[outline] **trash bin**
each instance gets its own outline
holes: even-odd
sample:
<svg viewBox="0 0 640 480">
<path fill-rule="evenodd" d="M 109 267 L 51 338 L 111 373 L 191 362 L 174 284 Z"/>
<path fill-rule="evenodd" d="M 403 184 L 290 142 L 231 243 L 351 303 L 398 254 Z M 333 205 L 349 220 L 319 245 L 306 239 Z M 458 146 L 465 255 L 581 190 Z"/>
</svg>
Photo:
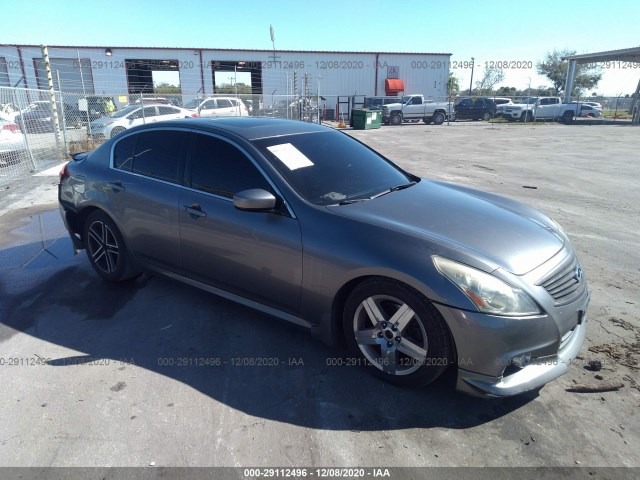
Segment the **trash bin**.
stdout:
<svg viewBox="0 0 640 480">
<path fill-rule="evenodd" d="M 357 130 L 374 129 L 381 127 L 382 115 L 382 110 L 354 109 L 352 113 L 353 128 Z"/>
</svg>

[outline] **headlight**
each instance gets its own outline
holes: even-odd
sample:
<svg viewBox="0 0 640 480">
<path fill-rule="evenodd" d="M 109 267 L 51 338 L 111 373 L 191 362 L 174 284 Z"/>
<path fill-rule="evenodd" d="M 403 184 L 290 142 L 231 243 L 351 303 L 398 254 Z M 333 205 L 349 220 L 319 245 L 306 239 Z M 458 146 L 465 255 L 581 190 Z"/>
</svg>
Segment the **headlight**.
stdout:
<svg viewBox="0 0 640 480">
<path fill-rule="evenodd" d="M 520 289 L 512 287 L 496 277 L 466 265 L 441 257 L 433 256 L 433 260 L 437 270 L 441 273 L 459 288 L 475 305 L 479 311 L 490 314 L 509 316 L 516 316 L 533 315 L 542 313 L 540 309 L 527 293 Z"/>
</svg>

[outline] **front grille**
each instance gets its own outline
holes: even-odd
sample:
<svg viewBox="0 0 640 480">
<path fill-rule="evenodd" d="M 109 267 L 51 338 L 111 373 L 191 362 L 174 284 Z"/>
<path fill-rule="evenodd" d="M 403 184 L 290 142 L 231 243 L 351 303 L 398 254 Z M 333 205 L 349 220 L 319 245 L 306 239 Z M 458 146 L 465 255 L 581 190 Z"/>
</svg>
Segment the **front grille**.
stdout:
<svg viewBox="0 0 640 480">
<path fill-rule="evenodd" d="M 538 283 L 553 297 L 556 306 L 563 305 L 569 303 L 583 293 L 585 283 L 581 267 L 577 259 L 574 255 L 570 255 L 557 267 Z"/>
</svg>

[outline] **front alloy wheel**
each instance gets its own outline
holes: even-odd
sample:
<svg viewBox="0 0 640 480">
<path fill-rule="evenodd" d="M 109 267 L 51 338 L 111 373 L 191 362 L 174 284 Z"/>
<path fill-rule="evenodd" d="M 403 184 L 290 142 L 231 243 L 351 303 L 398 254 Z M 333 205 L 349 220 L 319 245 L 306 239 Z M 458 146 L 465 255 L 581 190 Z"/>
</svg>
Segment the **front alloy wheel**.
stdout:
<svg viewBox="0 0 640 480">
<path fill-rule="evenodd" d="M 346 339 L 353 353 L 363 356 L 369 364 L 375 367 L 372 372 L 388 381 L 405 386 L 421 386 L 430 383 L 443 373 L 452 362 L 453 354 L 448 328 L 439 313 L 428 300 L 418 292 L 398 282 L 384 279 L 373 279 L 364 282 L 354 289 L 347 301 L 344 312 L 343 323 Z"/>
</svg>

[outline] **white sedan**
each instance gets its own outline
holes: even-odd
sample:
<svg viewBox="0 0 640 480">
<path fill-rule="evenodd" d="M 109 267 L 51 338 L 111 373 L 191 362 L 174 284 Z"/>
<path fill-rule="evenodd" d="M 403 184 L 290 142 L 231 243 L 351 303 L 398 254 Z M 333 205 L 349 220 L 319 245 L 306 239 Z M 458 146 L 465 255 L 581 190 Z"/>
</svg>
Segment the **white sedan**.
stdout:
<svg viewBox="0 0 640 480">
<path fill-rule="evenodd" d="M 94 138 L 99 139 L 111 138 L 120 133 L 132 127 L 148 123 L 154 123 L 159 121 L 186 118 L 197 117 L 198 114 L 188 110 L 170 105 L 159 104 L 160 105 L 129 105 L 118 111 L 108 117 L 104 117 L 94 120 L 90 125 L 90 133 Z"/>
<path fill-rule="evenodd" d="M 21 132 L 19 126 L 15 123 L 0 119 L 0 167 L 18 163 L 23 159 L 26 153 L 26 145 L 24 136 Z"/>
</svg>

